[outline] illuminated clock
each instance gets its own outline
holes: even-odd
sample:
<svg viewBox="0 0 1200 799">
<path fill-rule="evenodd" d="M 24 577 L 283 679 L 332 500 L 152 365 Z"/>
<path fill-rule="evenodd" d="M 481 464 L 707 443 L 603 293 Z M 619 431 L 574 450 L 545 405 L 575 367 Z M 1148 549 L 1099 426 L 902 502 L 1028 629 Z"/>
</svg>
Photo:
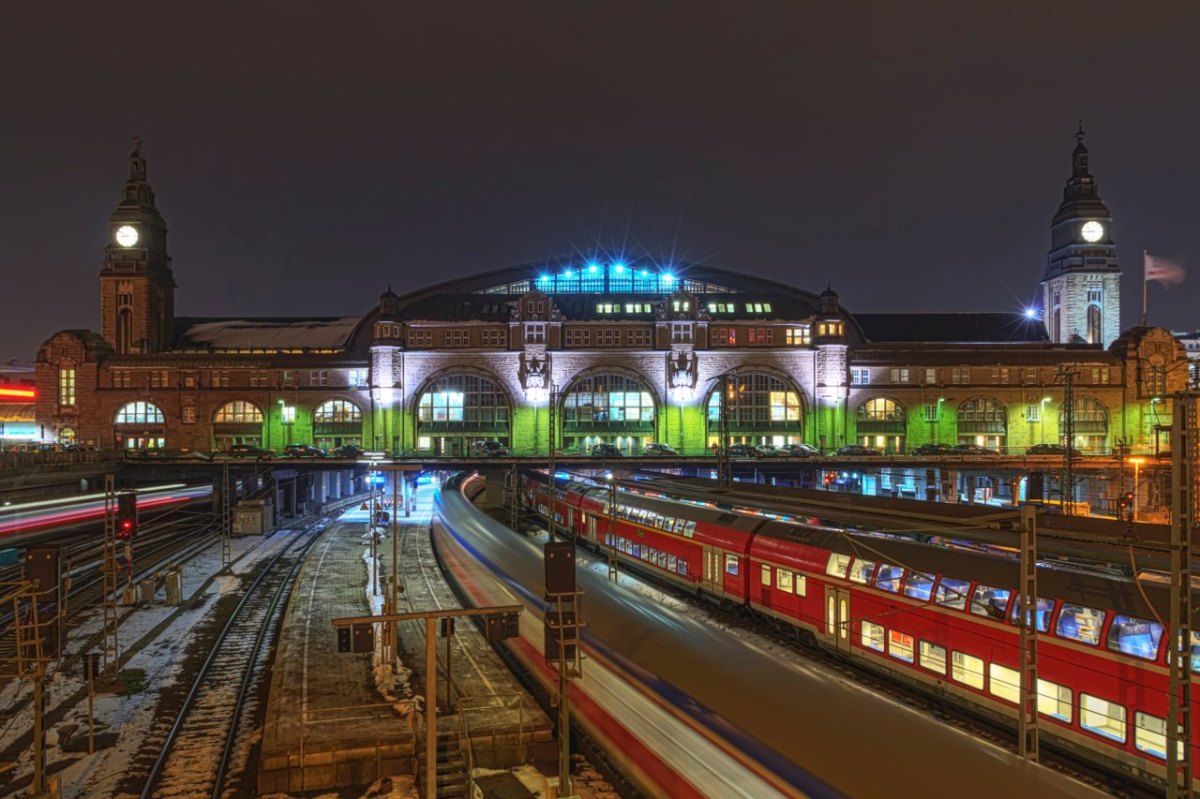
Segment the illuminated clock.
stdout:
<svg viewBox="0 0 1200 799">
<path fill-rule="evenodd" d="M 1098 221 L 1093 220 L 1087 222 L 1082 225 L 1081 232 L 1083 239 L 1090 243 L 1094 243 L 1100 240 L 1104 235 L 1104 226 Z"/>
<path fill-rule="evenodd" d="M 118 244 L 124 247 L 132 247 L 137 243 L 139 236 L 138 231 L 134 227 L 127 225 L 123 225 L 116 230 L 115 237 Z"/>
</svg>

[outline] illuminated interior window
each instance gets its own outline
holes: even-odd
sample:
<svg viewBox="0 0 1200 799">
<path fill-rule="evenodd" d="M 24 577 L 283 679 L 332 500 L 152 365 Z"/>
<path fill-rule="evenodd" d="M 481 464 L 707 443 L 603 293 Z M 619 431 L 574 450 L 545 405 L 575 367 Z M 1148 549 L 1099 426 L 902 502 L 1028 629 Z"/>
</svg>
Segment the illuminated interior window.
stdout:
<svg viewBox="0 0 1200 799">
<path fill-rule="evenodd" d="M 241 400 L 236 400 L 227 403 L 219 408 L 214 415 L 213 423 L 233 423 L 237 424 L 246 423 L 262 423 L 263 417 L 261 410 L 253 403 Z"/>
<path fill-rule="evenodd" d="M 153 403 L 142 401 L 134 401 L 126 404 L 119 409 L 115 418 L 115 424 L 164 424 L 164 417 L 162 411 Z"/>
<path fill-rule="evenodd" d="M 323 402 L 314 412 L 313 419 L 315 423 L 362 423 L 362 411 L 354 404 L 346 400 L 336 399 Z"/>
</svg>

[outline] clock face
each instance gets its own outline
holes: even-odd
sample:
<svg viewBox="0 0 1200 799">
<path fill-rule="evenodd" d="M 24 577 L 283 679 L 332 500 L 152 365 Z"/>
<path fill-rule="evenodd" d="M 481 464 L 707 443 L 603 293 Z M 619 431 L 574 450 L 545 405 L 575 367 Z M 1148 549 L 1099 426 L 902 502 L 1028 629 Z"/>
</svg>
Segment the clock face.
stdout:
<svg viewBox="0 0 1200 799">
<path fill-rule="evenodd" d="M 1084 223 L 1081 229 L 1081 234 L 1085 241 L 1092 243 L 1099 241 L 1104 235 L 1104 227 L 1100 222 L 1092 220 Z"/>
<path fill-rule="evenodd" d="M 131 247 L 137 243 L 139 237 L 138 232 L 133 226 L 125 225 L 118 228 L 115 234 L 115 238 L 118 244 L 124 247 Z"/>
</svg>

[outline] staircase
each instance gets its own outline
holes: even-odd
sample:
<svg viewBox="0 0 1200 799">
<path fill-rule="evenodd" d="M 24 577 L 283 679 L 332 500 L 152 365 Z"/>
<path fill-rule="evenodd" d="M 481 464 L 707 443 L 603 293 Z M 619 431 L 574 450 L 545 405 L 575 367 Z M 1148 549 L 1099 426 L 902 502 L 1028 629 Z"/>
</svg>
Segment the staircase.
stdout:
<svg viewBox="0 0 1200 799">
<path fill-rule="evenodd" d="M 425 780 L 425 759 L 429 753 L 424 753 L 418 760 L 419 769 L 417 779 L 420 795 L 425 799 L 454 799 L 458 797 L 467 797 L 468 779 L 466 764 L 460 743 L 459 731 L 439 731 L 437 737 L 436 764 L 436 784 L 431 792 Z"/>
</svg>

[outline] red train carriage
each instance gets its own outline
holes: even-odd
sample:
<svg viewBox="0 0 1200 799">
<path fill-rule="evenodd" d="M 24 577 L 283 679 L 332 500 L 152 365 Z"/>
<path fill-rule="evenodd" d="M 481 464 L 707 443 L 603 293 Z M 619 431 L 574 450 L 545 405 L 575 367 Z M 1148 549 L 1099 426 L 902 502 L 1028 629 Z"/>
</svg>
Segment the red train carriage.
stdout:
<svg viewBox="0 0 1200 799">
<path fill-rule="evenodd" d="M 1018 565 L 1015 560 L 883 536 L 802 525 L 619 491 L 614 533 L 609 512 L 607 486 L 559 480 L 557 515 L 575 535 L 596 547 L 612 546 L 622 561 L 680 585 L 745 607 L 795 629 L 800 637 L 906 681 L 927 692 L 988 714 L 1014 720 L 1019 699 L 1017 603 Z M 1168 674 L 1165 657 L 1167 592 L 1161 584 L 1142 581 L 1142 585 L 1111 575 L 1042 566 L 1039 570 L 1038 708 L 1043 732 L 1057 745 L 1146 780 L 1164 780 Z M 526 495 L 546 514 L 546 476 L 528 475 Z M 1200 637 L 1193 635 L 1194 670 L 1200 670 Z M 1199 717 L 1191 740 L 1200 743 Z"/>
</svg>

